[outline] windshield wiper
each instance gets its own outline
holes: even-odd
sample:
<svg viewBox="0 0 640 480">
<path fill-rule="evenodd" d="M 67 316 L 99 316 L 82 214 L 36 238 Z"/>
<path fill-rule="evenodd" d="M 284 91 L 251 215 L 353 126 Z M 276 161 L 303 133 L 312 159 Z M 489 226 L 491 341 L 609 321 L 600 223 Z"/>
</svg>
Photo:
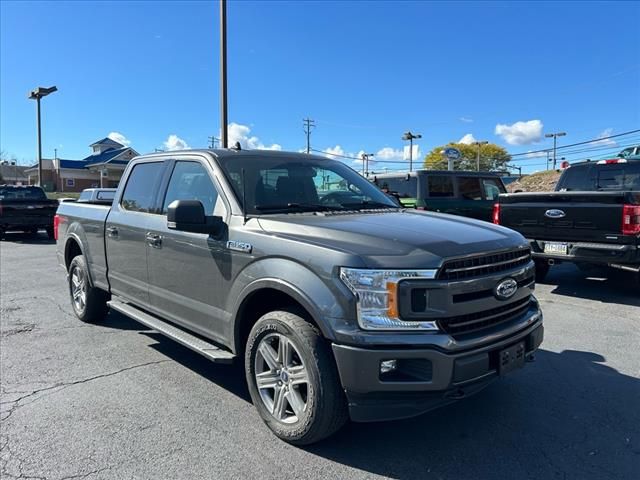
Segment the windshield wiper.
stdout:
<svg viewBox="0 0 640 480">
<path fill-rule="evenodd" d="M 358 209 L 375 209 L 382 208 L 386 209 L 388 208 L 395 209 L 402 208 L 396 205 L 391 205 L 386 203 L 373 201 L 367 201 L 365 200 L 360 202 L 346 203 L 342 203 L 343 207 L 347 208 Z"/>
<path fill-rule="evenodd" d="M 304 203 L 287 203 L 285 204 L 263 204 L 255 205 L 253 209 L 260 211 L 288 211 L 292 210 L 303 211 L 329 211 L 344 210 L 343 207 L 318 204 Z"/>
</svg>

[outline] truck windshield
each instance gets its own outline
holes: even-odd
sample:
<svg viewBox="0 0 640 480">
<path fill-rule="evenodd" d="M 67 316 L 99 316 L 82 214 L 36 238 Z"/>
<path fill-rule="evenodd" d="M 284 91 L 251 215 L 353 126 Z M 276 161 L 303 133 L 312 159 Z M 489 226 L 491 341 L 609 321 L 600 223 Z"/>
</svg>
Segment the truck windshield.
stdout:
<svg viewBox="0 0 640 480">
<path fill-rule="evenodd" d="M 274 157 L 266 156 L 257 156 L 243 155 L 219 158 L 218 161 L 229 181 L 239 202 L 243 207 L 246 213 L 255 214 L 285 213 L 307 211 L 354 210 L 385 208 L 400 208 L 394 201 L 360 175 L 340 162 L 311 156 Z M 243 196 L 246 200 L 246 209 L 243 203 Z M 243 195 L 243 182 L 245 190 Z"/>
<path fill-rule="evenodd" d="M 38 187 L 30 187 L 4 188 L 0 187 L 0 200 L 45 200 L 47 199 L 46 195 L 42 189 Z"/>
</svg>

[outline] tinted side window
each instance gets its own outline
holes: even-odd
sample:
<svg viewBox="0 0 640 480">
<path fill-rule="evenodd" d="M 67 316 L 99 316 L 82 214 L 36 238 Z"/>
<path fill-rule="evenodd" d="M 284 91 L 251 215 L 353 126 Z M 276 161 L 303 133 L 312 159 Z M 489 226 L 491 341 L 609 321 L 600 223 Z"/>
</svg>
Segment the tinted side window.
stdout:
<svg viewBox="0 0 640 480">
<path fill-rule="evenodd" d="M 204 206 L 205 214 L 212 216 L 218 195 L 218 194 L 205 168 L 199 162 L 183 161 L 179 161 L 175 164 L 167 190 L 163 204 L 162 214 L 166 214 L 169 204 L 176 200 L 199 200 Z"/>
<path fill-rule="evenodd" d="M 482 192 L 480 184 L 480 179 L 476 177 L 458 177 L 460 197 L 463 199 L 468 200 L 482 200 Z"/>
<path fill-rule="evenodd" d="M 397 193 L 400 198 L 417 198 L 417 177 L 411 177 L 407 180 L 406 175 L 401 177 L 394 177 L 378 179 L 376 183 L 383 191 L 390 193 Z"/>
<path fill-rule="evenodd" d="M 429 193 L 429 197 L 453 197 L 454 193 L 453 178 L 448 176 L 428 176 L 427 179 L 428 189 Z"/>
<path fill-rule="evenodd" d="M 504 189 L 502 185 L 499 180 L 492 178 L 483 178 L 482 183 L 484 194 L 486 200 L 493 200 L 497 199 L 500 193 L 504 193 Z"/>
<path fill-rule="evenodd" d="M 128 178 L 121 202 L 122 207 L 128 210 L 149 213 L 153 213 L 154 203 L 157 192 L 159 181 L 163 171 L 163 162 L 155 162 L 153 163 L 142 163 L 134 166 L 132 171 Z"/>
<path fill-rule="evenodd" d="M 562 175 L 558 184 L 557 190 L 562 191 L 590 191 L 594 190 L 594 182 L 592 165 L 585 165 L 583 166 L 577 166 L 566 169 Z"/>
</svg>

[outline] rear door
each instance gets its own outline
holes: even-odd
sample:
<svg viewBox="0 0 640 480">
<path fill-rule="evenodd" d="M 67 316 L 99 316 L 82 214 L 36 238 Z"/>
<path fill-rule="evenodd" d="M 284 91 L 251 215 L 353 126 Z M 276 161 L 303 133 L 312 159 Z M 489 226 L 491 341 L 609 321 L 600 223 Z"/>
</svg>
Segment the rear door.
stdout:
<svg viewBox="0 0 640 480">
<path fill-rule="evenodd" d="M 146 236 L 150 220 L 159 216 L 157 197 L 165 167 L 164 162 L 155 160 L 135 164 L 127 178 L 124 190 L 114 203 L 107 218 L 105 236 L 108 275 L 112 293 L 131 301 L 137 305 L 148 308 L 149 304 L 147 260 L 147 243 Z"/>
<path fill-rule="evenodd" d="M 425 208 L 430 211 L 434 211 L 443 213 L 460 214 L 456 197 L 455 186 L 453 175 L 432 175 L 428 174 L 421 177 L 425 193 Z"/>
<path fill-rule="evenodd" d="M 167 181 L 166 192 L 161 200 L 161 214 L 150 219 L 147 225 L 147 235 L 150 240 L 147 246 L 149 271 L 149 292 L 152 309 L 170 320 L 206 335 L 221 338 L 225 337 L 222 306 L 228 293 L 222 289 L 223 281 L 229 280 L 231 272 L 231 257 L 226 247 L 227 233 L 223 234 L 218 238 L 205 234 L 185 232 L 168 229 L 166 216 L 168 205 L 175 200 L 199 200 L 203 204 L 206 214 L 220 216 L 227 222 L 230 209 L 226 204 L 208 162 L 195 157 L 173 159 L 169 165 L 171 174 Z"/>
</svg>

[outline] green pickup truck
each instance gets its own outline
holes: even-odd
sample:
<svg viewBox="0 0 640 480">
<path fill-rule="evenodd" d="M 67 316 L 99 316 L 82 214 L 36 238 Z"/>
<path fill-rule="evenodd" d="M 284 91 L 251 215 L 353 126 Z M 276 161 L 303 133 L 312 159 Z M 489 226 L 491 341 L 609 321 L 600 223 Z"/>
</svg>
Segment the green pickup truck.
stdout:
<svg viewBox="0 0 640 480">
<path fill-rule="evenodd" d="M 493 206 L 499 194 L 507 192 L 501 178 L 497 174 L 489 172 L 452 171 L 419 170 L 411 173 L 392 173 L 376 175 L 371 179 L 377 186 L 387 193 L 397 197 L 403 206 L 432 211 L 453 214 L 492 222 L 492 212 Z"/>
</svg>

